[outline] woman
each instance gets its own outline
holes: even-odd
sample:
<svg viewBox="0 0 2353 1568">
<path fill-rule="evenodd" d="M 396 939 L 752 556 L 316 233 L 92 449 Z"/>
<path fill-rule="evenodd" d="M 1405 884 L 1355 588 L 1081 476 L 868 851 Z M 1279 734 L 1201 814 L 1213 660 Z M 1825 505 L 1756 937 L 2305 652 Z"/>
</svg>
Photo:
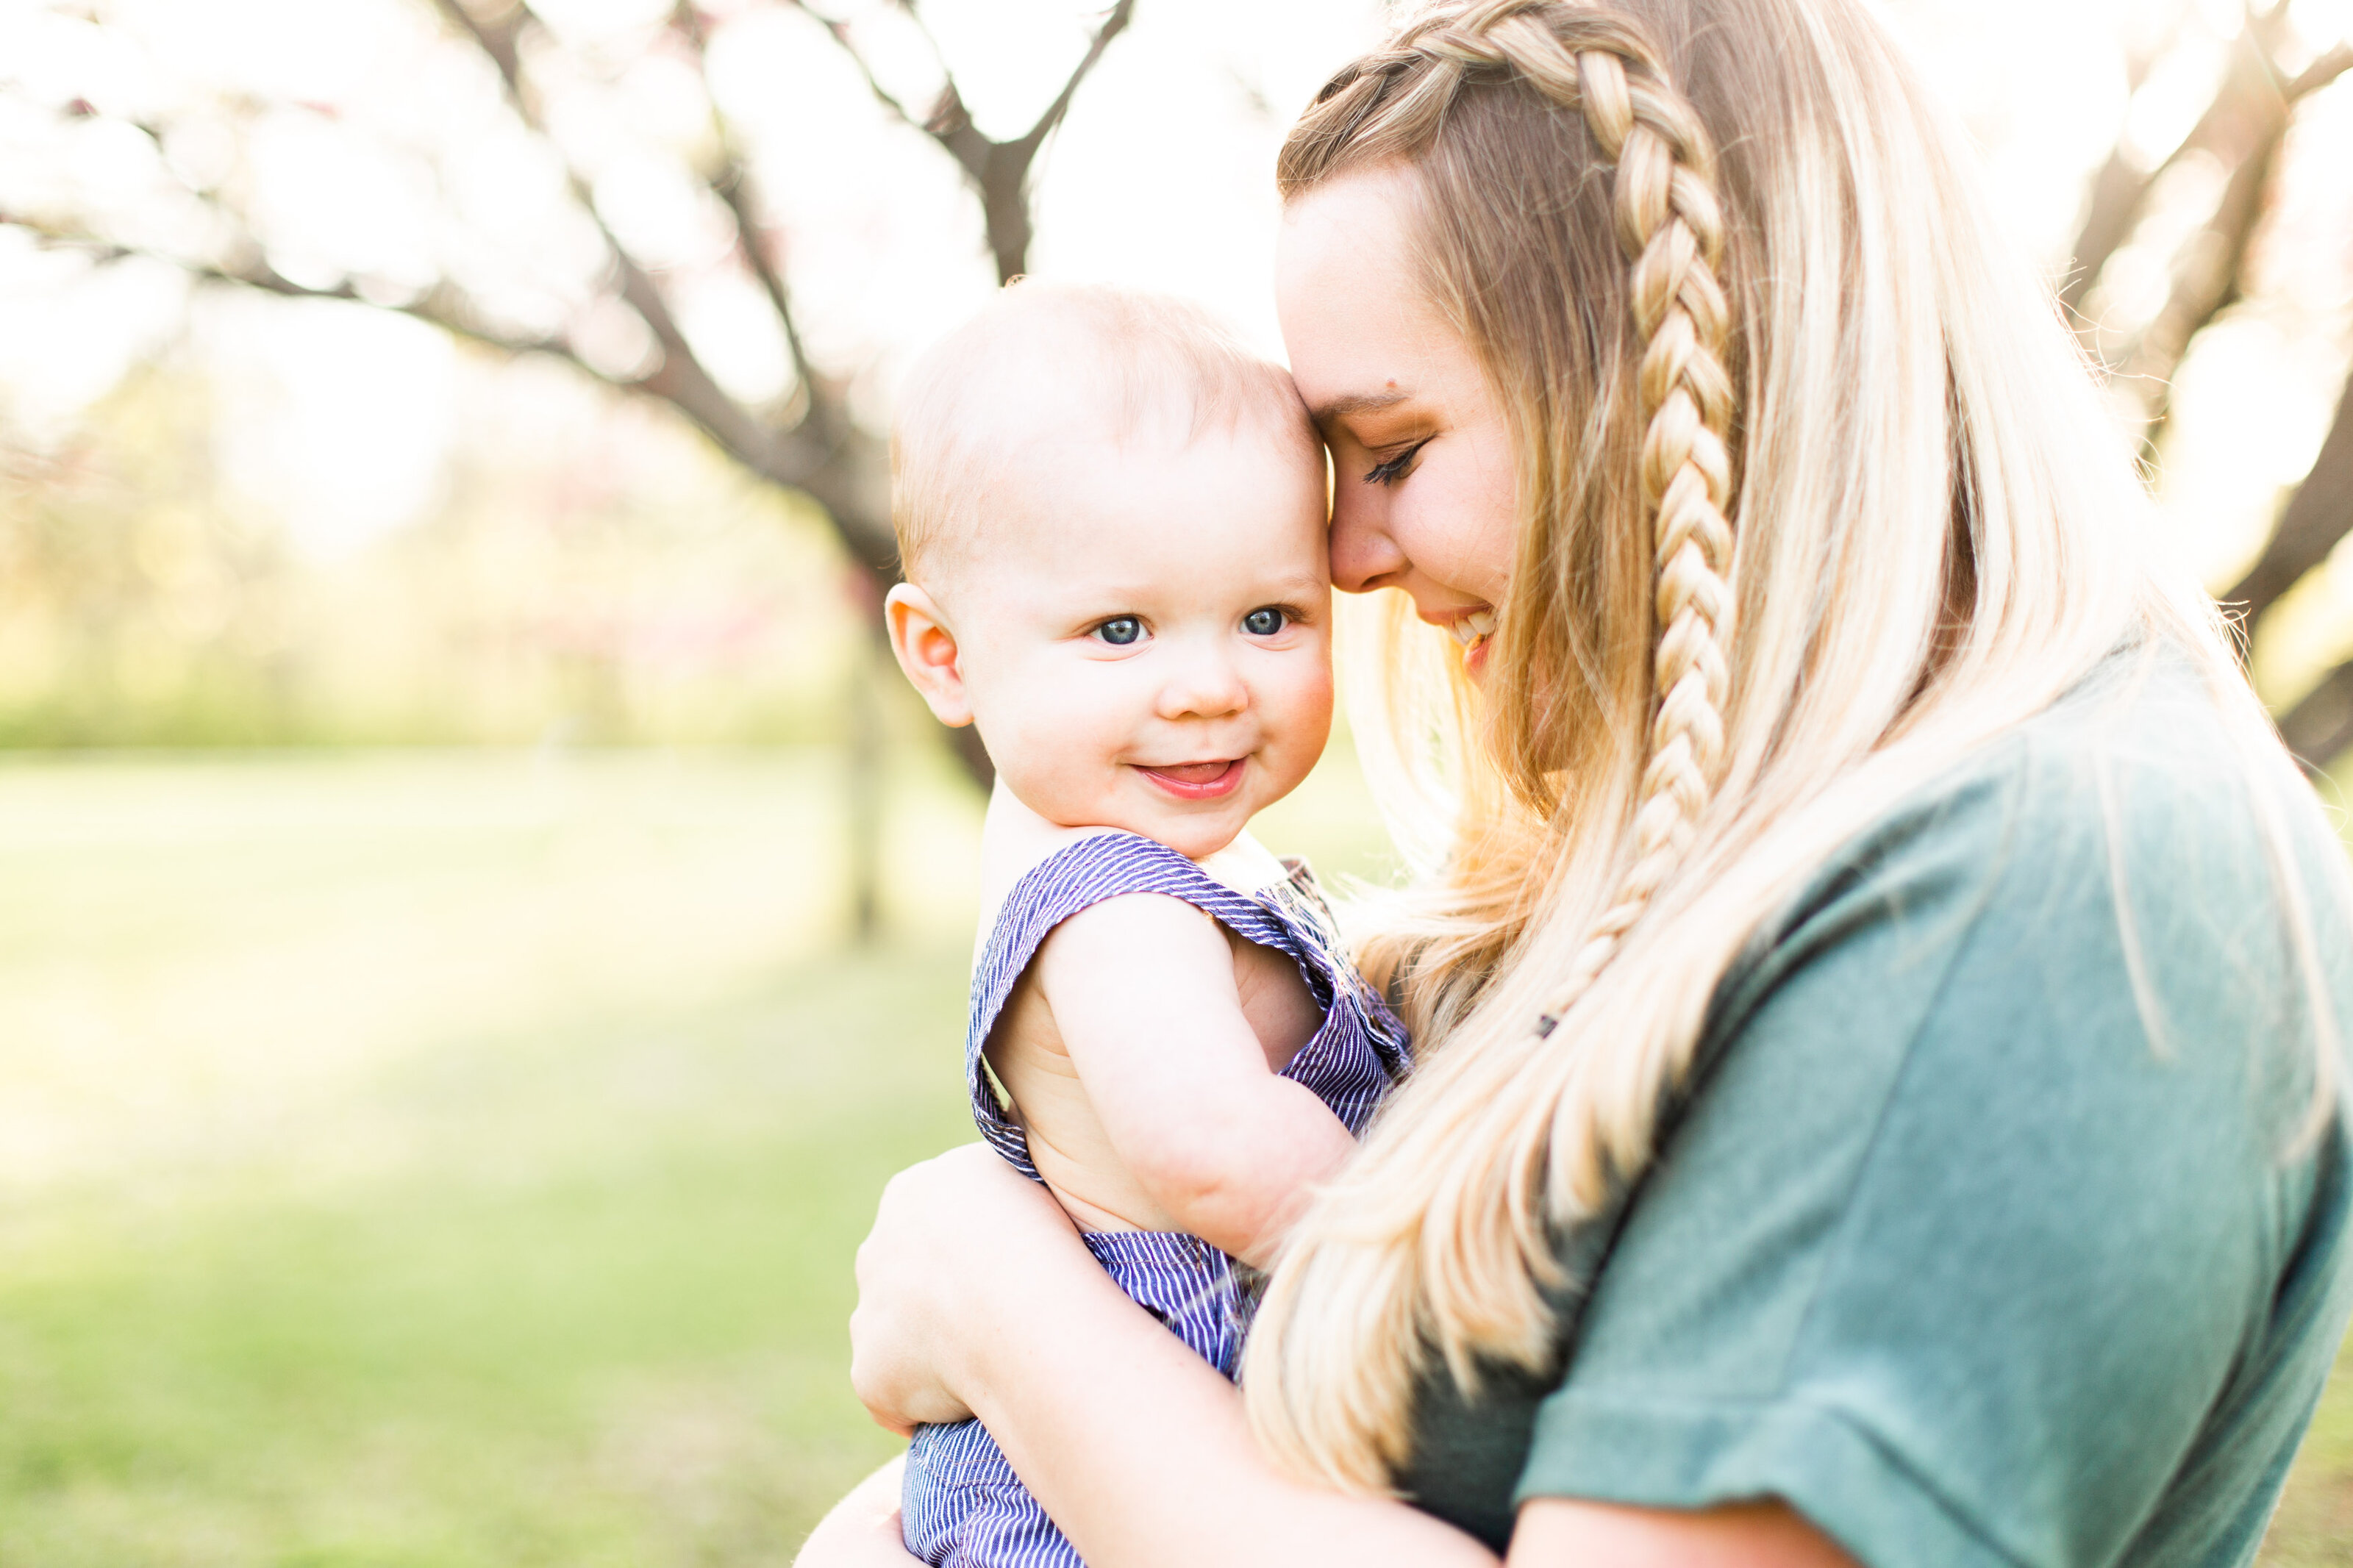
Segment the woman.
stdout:
<svg viewBox="0 0 2353 1568">
<path fill-rule="evenodd" d="M 954 1152 L 894 1182 L 861 1259 L 855 1377 L 887 1426 L 978 1415 L 1091 1563 L 2226 1563 L 2251 1558 L 2353 1301 L 2337 1056 L 2353 958 L 2339 850 L 2264 721 L 2208 604 L 2138 559 L 2147 514 L 2133 473 L 2042 292 L 2000 247 L 1953 132 L 1853 0 L 1481 0 L 1425 15 L 1332 82 L 1284 147 L 1281 310 L 1295 374 L 1334 453 L 1334 579 L 1352 591 L 1393 588 L 1461 648 L 1449 691 L 1388 685 L 1388 773 L 1428 784 L 1432 735 L 1451 742 L 1455 820 L 1451 851 L 1365 951 L 1415 1027 L 1419 1061 L 1343 1180 L 1306 1215 L 1271 1279 L 1237 1394 L 1111 1288 L 1046 1197 L 980 1151 Z M 805 1562 L 899 1561 L 889 1471 L 836 1511 Z M 1409 671 L 1430 637 L 1401 624 L 1386 670 Z"/>
</svg>

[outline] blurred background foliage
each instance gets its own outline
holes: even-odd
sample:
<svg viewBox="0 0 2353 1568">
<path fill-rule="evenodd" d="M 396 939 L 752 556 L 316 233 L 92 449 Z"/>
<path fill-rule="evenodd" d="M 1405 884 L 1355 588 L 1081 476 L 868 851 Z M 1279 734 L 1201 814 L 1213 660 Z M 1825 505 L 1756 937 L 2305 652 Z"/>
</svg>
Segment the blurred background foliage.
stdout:
<svg viewBox="0 0 2353 1568">
<path fill-rule="evenodd" d="M 1381 26 L 1378 0 L 0 0 L 0 1564 L 782 1563 L 827 1500 L 890 1450 L 845 1388 L 849 1257 L 887 1173 L 967 1134 L 957 1075 L 983 756 L 943 739 L 876 656 L 871 618 L 891 569 L 879 436 L 906 358 L 1015 271 L 1113 279 L 1203 297 L 1271 350 L 1272 147 L 1315 85 Z M 2052 282 L 2144 454 L 2168 545 L 2248 614 L 2255 678 L 2316 776 L 2353 742 L 2353 0 L 1888 0 L 1887 12 L 1986 153 L 1996 203 Z M 2280 1563 L 2353 1562 L 2353 1382 L 2324 1404 L 2268 1552 Z M 1269 843 L 1376 883 L 1395 865 L 1343 735 L 1310 784 L 1261 824 Z"/>
<path fill-rule="evenodd" d="M 431 511 L 350 552 L 310 552 L 231 485 L 221 455 L 223 409 L 205 378 L 169 362 L 137 368 L 88 408 L 62 440 L 6 447 L 0 565 L 0 745 L 47 748 L 500 743 L 806 743 L 834 734 L 844 652 L 844 566 L 785 495 L 724 465 L 645 408 L 582 406 L 594 395 L 552 366 L 521 364 L 492 379 L 455 378 L 460 398 Z"/>
</svg>

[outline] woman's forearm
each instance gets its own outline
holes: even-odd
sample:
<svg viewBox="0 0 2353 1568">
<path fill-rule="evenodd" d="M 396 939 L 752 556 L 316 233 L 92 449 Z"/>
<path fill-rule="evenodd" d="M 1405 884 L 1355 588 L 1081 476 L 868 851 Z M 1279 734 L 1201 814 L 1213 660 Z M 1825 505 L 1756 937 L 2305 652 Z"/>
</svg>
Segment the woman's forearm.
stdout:
<svg viewBox="0 0 2353 1568">
<path fill-rule="evenodd" d="M 860 1300 L 851 1323 L 853 1382 L 875 1418 L 896 1430 L 977 1415 L 1044 1508 L 1094 1568 L 1197 1568 L 1203 1563 L 1279 1565 L 1342 1561 L 1366 1568 L 1493 1568 L 1494 1558 L 1473 1540 L 1398 1502 L 1343 1497 L 1283 1480 L 1258 1453 L 1234 1388 L 1113 1284 L 1043 1188 L 976 1143 L 902 1172 L 885 1189 L 873 1230 L 858 1256 Z"/>
<path fill-rule="evenodd" d="M 1192 1568 L 1208 1562 L 1246 1565 L 1345 1562 L 1365 1568 L 1493 1565 L 1495 1561 L 1477 1542 L 1401 1503 L 1339 1495 L 1289 1482 L 1262 1459 L 1248 1430 L 1237 1390 L 1122 1294 L 1082 1251 L 1074 1259 L 1027 1275 L 1022 1291 L 987 1305 L 1001 1321 L 973 1327 L 963 1360 L 959 1385 L 1016 1469 L 1087 1562 L 1103 1568 Z"/>
</svg>

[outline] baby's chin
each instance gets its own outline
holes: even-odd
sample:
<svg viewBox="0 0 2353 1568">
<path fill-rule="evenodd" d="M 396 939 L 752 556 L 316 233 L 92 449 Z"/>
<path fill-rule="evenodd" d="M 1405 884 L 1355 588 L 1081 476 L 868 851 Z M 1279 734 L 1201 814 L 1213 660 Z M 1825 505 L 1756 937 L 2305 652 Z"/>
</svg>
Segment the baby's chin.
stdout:
<svg viewBox="0 0 2353 1568">
<path fill-rule="evenodd" d="M 1212 800 L 1187 800 L 1135 770 L 1124 769 L 1117 782 L 1098 775 L 1079 788 L 1067 788 L 1070 780 L 1036 776 L 1007 779 L 1008 784 L 1035 814 L 1059 827 L 1073 831 L 1113 829 L 1153 839 L 1194 860 L 1204 860 L 1234 844 L 1260 811 L 1289 795 L 1303 776 L 1278 776 L 1261 756 L 1253 754 L 1232 795 Z"/>
<path fill-rule="evenodd" d="M 1230 846 L 1243 832 L 1261 802 L 1227 802 L 1218 811 L 1187 811 L 1179 808 L 1155 809 L 1129 801 L 1098 802 L 1056 802 L 1050 809 L 1039 810 L 1039 815 L 1059 826 L 1074 831 L 1111 829 L 1153 839 L 1194 860 L 1204 859 Z"/>
<path fill-rule="evenodd" d="M 1220 815 L 1215 818 L 1180 814 L 1108 812 L 1100 814 L 1105 820 L 1063 823 L 1072 828 L 1113 828 L 1157 841 L 1191 859 L 1202 860 L 1230 846 L 1241 835 L 1249 820 L 1247 814 Z"/>
</svg>

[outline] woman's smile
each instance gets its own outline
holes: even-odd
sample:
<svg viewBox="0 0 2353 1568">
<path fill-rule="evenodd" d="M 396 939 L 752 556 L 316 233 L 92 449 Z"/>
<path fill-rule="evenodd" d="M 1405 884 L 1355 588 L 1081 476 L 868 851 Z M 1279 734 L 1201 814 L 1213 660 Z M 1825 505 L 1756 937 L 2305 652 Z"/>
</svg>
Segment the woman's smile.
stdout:
<svg viewBox="0 0 2353 1568">
<path fill-rule="evenodd" d="M 1425 618 L 1447 630 L 1461 648 L 1465 669 L 1475 675 L 1483 664 L 1485 654 L 1496 625 L 1496 613 L 1490 607 L 1481 607 L 1434 616 L 1425 615 Z"/>
</svg>

